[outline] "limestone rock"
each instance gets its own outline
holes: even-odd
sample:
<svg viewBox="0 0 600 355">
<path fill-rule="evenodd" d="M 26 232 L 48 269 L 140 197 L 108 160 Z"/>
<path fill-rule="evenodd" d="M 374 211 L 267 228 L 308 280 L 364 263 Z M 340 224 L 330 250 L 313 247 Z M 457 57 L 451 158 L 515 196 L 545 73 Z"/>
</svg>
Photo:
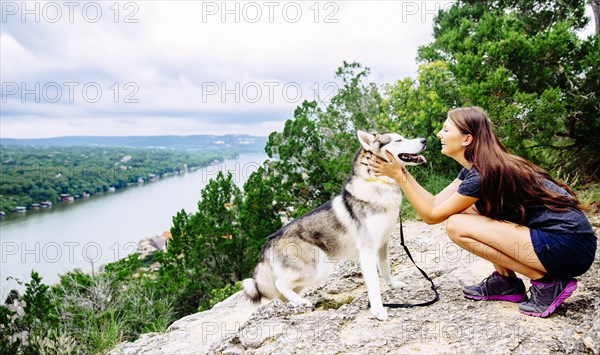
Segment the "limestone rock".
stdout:
<svg viewBox="0 0 600 355">
<path fill-rule="evenodd" d="M 518 304 L 503 302 L 478 302 L 466 299 L 461 294 L 462 286 L 479 282 L 493 271 L 491 264 L 459 248 L 448 240 L 442 225 L 431 226 L 418 222 L 405 222 L 404 231 L 408 246 L 417 264 L 433 277 L 440 293 L 440 301 L 428 307 L 389 309 L 388 321 L 376 320 L 368 310 L 366 291 L 358 262 L 339 264 L 325 284 L 305 290 L 304 294 L 316 307 L 294 307 L 279 300 L 265 302 L 259 307 L 251 305 L 239 292 L 209 310 L 186 317 L 172 324 L 165 334 L 148 334 L 131 343 L 121 343 L 112 354 L 185 354 L 189 353 L 228 354 L 282 354 L 431 353 L 532 353 L 538 354 L 561 353 L 600 353 L 600 250 L 591 270 L 579 278 L 579 288 L 550 317 L 542 319 L 523 315 L 518 312 Z M 382 282 L 383 302 L 414 303 L 426 301 L 434 297 L 429 285 L 406 256 L 399 242 L 398 230 L 389 244 L 393 275 L 408 284 L 403 290 L 391 290 Z M 337 309 L 325 305 L 338 305 Z"/>
<path fill-rule="evenodd" d="M 256 309 L 238 292 L 219 304 L 215 305 L 212 309 L 185 317 L 173 323 L 164 334 L 158 333 L 144 334 L 134 342 L 123 342 L 109 353 L 114 354 L 171 354 L 206 353 L 212 344 L 238 332 L 238 328 L 245 322 Z"/>
</svg>

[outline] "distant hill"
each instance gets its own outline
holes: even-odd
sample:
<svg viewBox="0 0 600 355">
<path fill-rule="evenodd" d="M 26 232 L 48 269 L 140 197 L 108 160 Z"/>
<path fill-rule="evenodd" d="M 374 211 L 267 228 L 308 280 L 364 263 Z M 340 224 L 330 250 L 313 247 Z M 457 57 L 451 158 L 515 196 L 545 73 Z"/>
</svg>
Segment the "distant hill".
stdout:
<svg viewBox="0 0 600 355">
<path fill-rule="evenodd" d="M 70 136 L 49 138 L 31 139 L 0 138 L 0 145 L 5 146 L 9 145 L 32 146 L 53 146 L 114 147 L 157 148 L 191 150 L 212 150 L 233 149 L 238 152 L 263 152 L 268 137 L 244 135 L 191 135 L 189 136 Z"/>
</svg>

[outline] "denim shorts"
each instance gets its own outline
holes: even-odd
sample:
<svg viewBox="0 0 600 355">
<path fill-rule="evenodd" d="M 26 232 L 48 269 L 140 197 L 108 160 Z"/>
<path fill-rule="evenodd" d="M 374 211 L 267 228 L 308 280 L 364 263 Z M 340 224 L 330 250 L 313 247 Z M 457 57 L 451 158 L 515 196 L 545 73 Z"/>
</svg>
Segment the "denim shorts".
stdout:
<svg viewBox="0 0 600 355">
<path fill-rule="evenodd" d="M 549 274 L 561 277 L 569 278 L 581 275 L 587 271 L 594 261 L 597 244 L 597 238 L 593 233 L 575 234 L 563 234 L 543 231 L 535 229 L 530 229 L 531 240 L 536 254 L 542 264 Z"/>
</svg>

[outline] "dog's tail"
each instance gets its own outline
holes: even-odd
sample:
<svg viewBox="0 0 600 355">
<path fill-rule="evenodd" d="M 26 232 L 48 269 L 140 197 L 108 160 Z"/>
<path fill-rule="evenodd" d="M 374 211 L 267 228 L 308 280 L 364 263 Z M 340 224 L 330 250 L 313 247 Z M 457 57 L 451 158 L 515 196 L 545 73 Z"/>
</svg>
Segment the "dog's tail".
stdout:
<svg viewBox="0 0 600 355">
<path fill-rule="evenodd" d="M 251 277 L 242 281 L 242 287 L 247 298 L 255 304 L 260 303 L 263 298 L 268 299 L 281 298 L 281 294 L 275 285 L 275 277 L 271 265 L 265 260 L 261 260 L 257 265 L 254 271 L 252 279 Z"/>
<path fill-rule="evenodd" d="M 253 303 L 256 304 L 260 303 L 260 302 L 263 297 L 257 286 L 256 281 L 252 278 L 247 278 L 242 281 L 242 286 L 244 293 L 249 300 Z"/>
</svg>

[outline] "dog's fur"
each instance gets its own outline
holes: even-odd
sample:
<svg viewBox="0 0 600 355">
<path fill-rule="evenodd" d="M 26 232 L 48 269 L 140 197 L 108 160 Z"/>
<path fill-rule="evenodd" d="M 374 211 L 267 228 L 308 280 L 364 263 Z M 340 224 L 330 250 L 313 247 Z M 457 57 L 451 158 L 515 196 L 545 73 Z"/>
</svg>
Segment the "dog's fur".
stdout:
<svg viewBox="0 0 600 355">
<path fill-rule="evenodd" d="M 407 165 L 416 165 L 426 161 L 419 154 L 425 147 L 425 138 L 405 139 L 396 133 L 374 134 L 358 131 L 357 136 L 362 146 L 354 158 L 352 172 L 343 189 L 342 194 L 311 212 L 294 220 L 267 238 L 260 254 L 259 262 L 254 271 L 253 278 L 245 279 L 242 283 L 245 295 L 257 304 L 262 298 L 287 300 L 296 305 L 311 305 L 310 301 L 299 295 L 303 288 L 322 282 L 326 279 L 337 262 L 359 259 L 373 315 L 380 320 L 387 320 L 387 312 L 382 304 L 378 274 L 393 288 L 402 288 L 404 283 L 392 279 L 388 254 L 388 241 L 397 222 L 402 197 L 400 187 L 390 177 L 373 177 L 368 170 L 368 161 L 372 154 L 389 161 L 385 153 L 389 151 L 398 160 Z"/>
</svg>

